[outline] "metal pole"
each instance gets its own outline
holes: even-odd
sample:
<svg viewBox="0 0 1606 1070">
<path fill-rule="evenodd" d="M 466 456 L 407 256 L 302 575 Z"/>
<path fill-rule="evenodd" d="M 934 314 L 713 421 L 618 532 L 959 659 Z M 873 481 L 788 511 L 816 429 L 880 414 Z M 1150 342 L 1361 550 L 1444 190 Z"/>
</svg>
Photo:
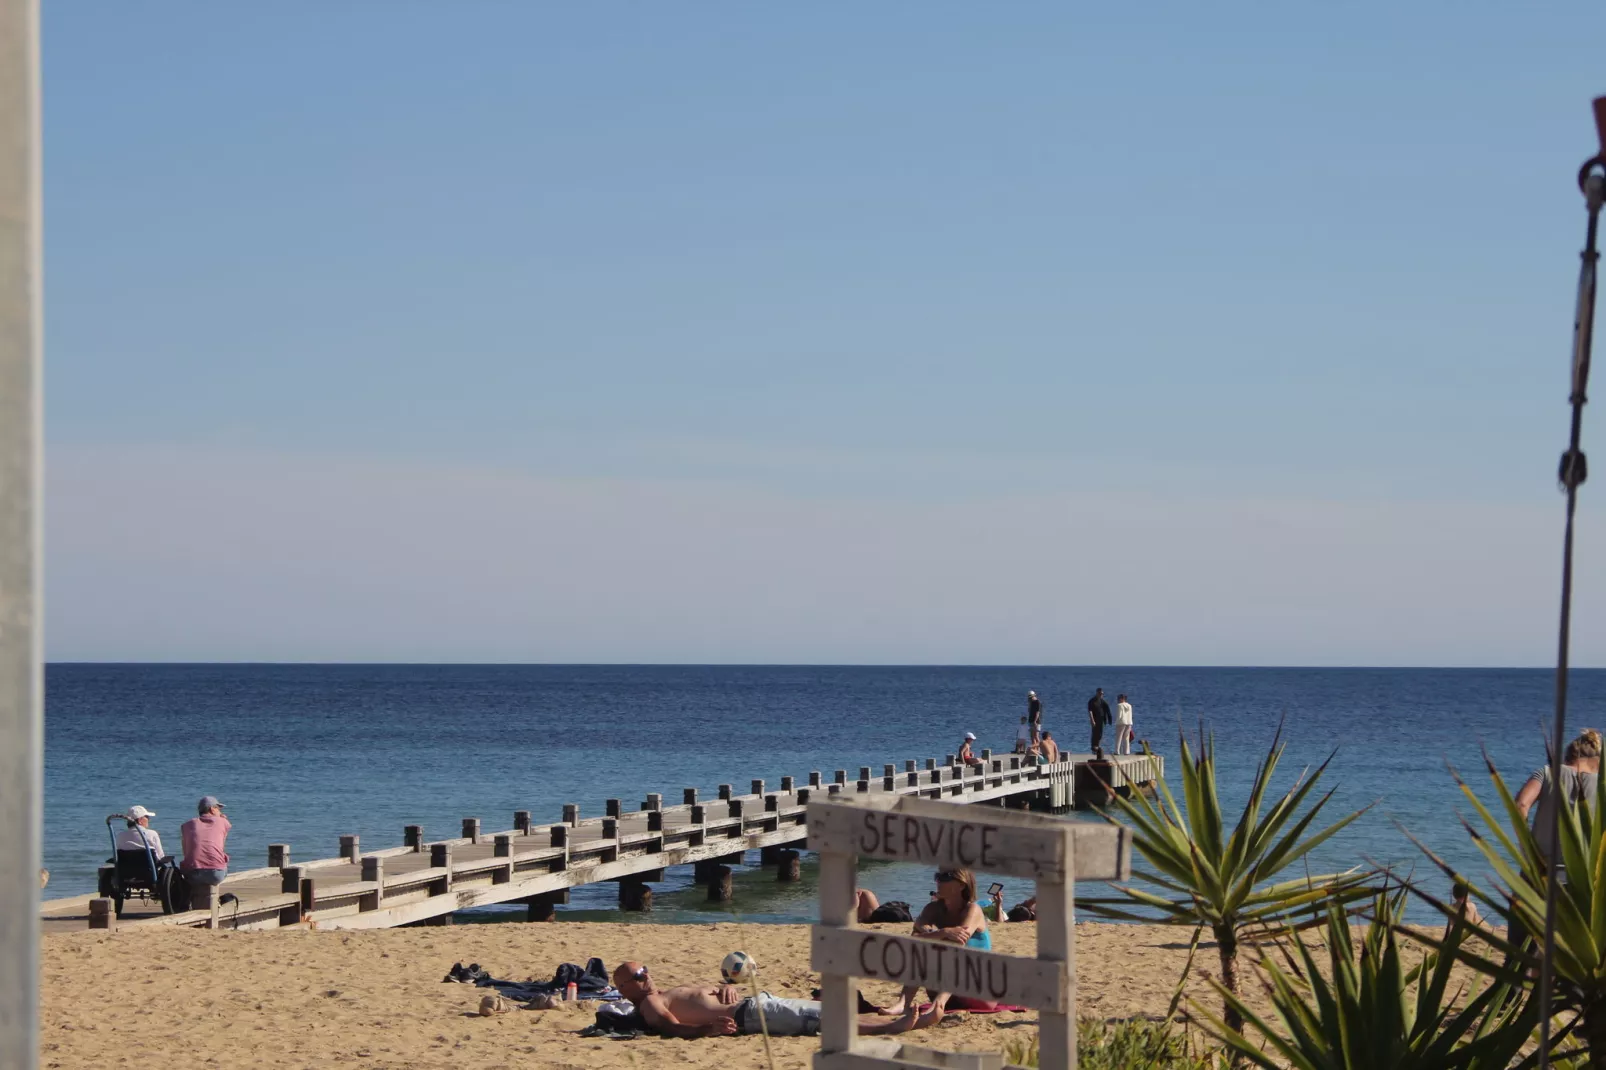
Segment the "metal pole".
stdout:
<svg viewBox="0 0 1606 1070">
<path fill-rule="evenodd" d="M 1576 308 L 1570 397 L 1571 413 L 1569 447 L 1562 457 L 1558 478 L 1567 493 L 1564 535 L 1563 560 L 1553 734 L 1549 757 L 1550 790 L 1554 800 L 1547 819 L 1549 843 L 1546 860 L 1545 912 L 1540 951 L 1539 1004 L 1539 1070 L 1548 1070 L 1551 1051 L 1550 1018 L 1553 1006 L 1555 923 L 1559 879 L 1559 814 L 1564 801 L 1560 794 L 1568 691 L 1575 512 L 1578 487 L 1587 479 L 1587 465 L 1581 447 L 1581 415 L 1587 400 L 1599 259 L 1597 240 L 1599 216 L 1606 198 L 1606 97 L 1595 101 L 1594 109 L 1601 140 L 1601 155 L 1586 162 L 1579 173 L 1579 186 L 1585 197 L 1587 221 Z"/>
<path fill-rule="evenodd" d="M 41 818 L 42 670 L 40 551 L 42 308 L 39 17 L 38 0 L 0 0 L 0 815 L 0 935 L 0 1066 L 30 1070 L 38 1066 L 38 964 Z"/>
</svg>

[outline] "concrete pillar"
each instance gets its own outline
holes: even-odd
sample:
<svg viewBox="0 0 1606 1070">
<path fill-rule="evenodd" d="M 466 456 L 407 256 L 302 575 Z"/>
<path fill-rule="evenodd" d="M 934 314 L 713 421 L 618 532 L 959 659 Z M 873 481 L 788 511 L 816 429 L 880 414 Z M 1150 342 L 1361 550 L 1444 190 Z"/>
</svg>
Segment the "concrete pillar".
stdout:
<svg viewBox="0 0 1606 1070">
<path fill-rule="evenodd" d="M 720 784 L 718 787 L 718 798 L 723 801 L 728 800 L 732 798 L 732 785 L 728 784 Z"/>
<path fill-rule="evenodd" d="M 605 800 L 605 817 L 618 818 L 622 815 L 622 800 L 615 798 Z"/>
<path fill-rule="evenodd" d="M 751 790 L 749 794 L 760 796 L 764 795 L 765 783 L 764 779 L 751 779 Z"/>
<path fill-rule="evenodd" d="M 461 825 L 461 836 L 475 844 L 479 842 L 481 827 L 481 822 L 479 818 L 463 818 Z"/>
<path fill-rule="evenodd" d="M 290 847 L 286 844 L 270 844 L 268 848 L 268 867 L 273 868 L 282 868 L 290 864 Z"/>
<path fill-rule="evenodd" d="M 690 805 L 695 804 L 698 800 L 698 789 L 691 787 L 683 789 L 683 805 Z"/>
<path fill-rule="evenodd" d="M 780 791 L 782 794 L 794 792 L 795 788 L 795 781 L 793 776 L 784 776 L 781 778 Z"/>
<path fill-rule="evenodd" d="M 577 826 L 579 822 L 579 805 L 570 803 L 562 806 L 562 819 L 564 823 L 572 827 Z"/>
<path fill-rule="evenodd" d="M 93 929 L 110 929 L 114 915 L 114 904 L 111 898 L 95 898 L 90 900 L 89 905 L 88 928 Z"/>
<path fill-rule="evenodd" d="M 532 827 L 531 812 L 527 810 L 515 810 L 513 817 L 514 830 L 527 836 L 530 832 Z"/>
<path fill-rule="evenodd" d="M 415 852 L 421 852 L 423 845 L 423 829 L 421 825 L 407 825 L 404 829 L 404 845 L 410 848 Z"/>
<path fill-rule="evenodd" d="M 354 834 L 344 834 L 339 837 L 340 847 L 340 857 L 353 864 L 360 864 L 361 859 L 360 842 L 359 836 Z"/>
</svg>

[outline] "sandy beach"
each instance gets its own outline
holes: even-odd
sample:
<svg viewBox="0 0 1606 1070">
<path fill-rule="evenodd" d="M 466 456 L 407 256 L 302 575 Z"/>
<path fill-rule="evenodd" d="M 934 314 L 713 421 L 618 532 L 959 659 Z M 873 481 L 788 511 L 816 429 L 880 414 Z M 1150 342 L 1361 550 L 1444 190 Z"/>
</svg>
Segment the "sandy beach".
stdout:
<svg viewBox="0 0 1606 1070">
<path fill-rule="evenodd" d="M 557 964 L 601 957 L 610 967 L 629 957 L 651 965 L 660 985 L 718 981 L 718 963 L 727 950 L 745 949 L 761 963 L 763 987 L 778 995 L 806 997 L 818 980 L 808 969 L 808 926 L 561 923 L 468 925 L 345 933 L 309 931 L 221 932 L 182 930 L 48 935 L 42 947 L 42 1066 L 64 1070 L 149 1065 L 298 1068 L 356 1067 L 417 1070 L 473 1065 L 481 1070 L 508 1068 L 765 1067 L 762 1037 L 609 1040 L 578 1037 L 593 1017 L 584 1004 L 480 1019 L 476 1012 L 485 989 L 441 982 L 454 962 L 479 962 L 496 977 L 549 979 Z M 1078 926 L 1079 1014 L 1104 1018 L 1163 1013 L 1186 956 L 1184 931 L 1159 927 L 1086 924 Z M 996 1050 L 1036 1029 L 1036 1013 L 971 1014 L 922 1035 L 915 1042 L 953 1050 Z M 802 1070 L 819 1043 L 815 1037 L 773 1040 L 775 1067 Z M 1035 925 L 1011 924 L 994 927 L 996 949 L 1025 956 L 1034 952 Z M 866 995 L 878 1001 L 894 995 L 887 985 L 866 984 Z M 1195 968 L 1214 968 L 1214 955 L 1206 951 Z"/>
</svg>

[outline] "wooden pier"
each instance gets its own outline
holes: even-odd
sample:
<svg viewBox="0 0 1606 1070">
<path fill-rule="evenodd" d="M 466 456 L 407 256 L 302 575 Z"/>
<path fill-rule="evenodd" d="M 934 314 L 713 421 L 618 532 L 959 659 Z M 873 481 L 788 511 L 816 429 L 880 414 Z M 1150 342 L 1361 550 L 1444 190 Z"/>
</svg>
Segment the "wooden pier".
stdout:
<svg viewBox="0 0 1606 1070">
<path fill-rule="evenodd" d="M 837 771 L 829 778 L 815 771 L 801 784 L 788 775 L 771 791 L 763 780 L 751 780 L 745 793 L 723 784 L 716 799 L 699 799 L 697 789 L 686 788 L 678 805 L 664 805 L 662 795 L 649 795 L 637 809 L 625 809 L 621 800 L 609 800 L 604 816 L 581 818 L 577 805 L 565 805 L 559 823 L 533 825 L 529 811 L 515 812 L 511 830 L 486 833 L 479 818 L 465 818 L 457 838 L 427 841 L 420 826 L 407 826 L 400 846 L 365 852 L 356 835 L 340 836 L 340 857 L 294 862 L 289 844 L 269 845 L 268 867 L 231 873 L 218 892 L 235 898 L 216 908 L 162 916 L 158 906 L 129 901 L 122 919 L 113 918 L 111 900 L 90 895 L 47 901 L 41 907 L 46 930 L 174 925 L 241 930 L 311 925 L 321 929 L 383 928 L 412 924 L 447 924 L 458 910 L 504 903 L 526 903 L 530 920 L 547 920 L 575 886 L 617 881 L 621 909 L 650 909 L 650 884 L 663 880 L 667 867 L 691 864 L 713 900 L 730 898 L 730 867 L 744 863 L 747 851 L 759 851 L 761 865 L 776 865 L 779 880 L 797 879 L 796 851 L 806 844 L 806 809 L 810 799 L 890 794 L 1019 808 L 1058 809 L 1073 806 L 1090 782 L 1099 790 L 1140 790 L 1163 775 L 1163 757 L 1138 755 L 1094 761 L 1092 755 L 1068 755 L 1058 762 L 1041 766 L 1019 755 L 994 755 L 984 750 L 981 765 L 958 765 L 952 757 Z"/>
</svg>

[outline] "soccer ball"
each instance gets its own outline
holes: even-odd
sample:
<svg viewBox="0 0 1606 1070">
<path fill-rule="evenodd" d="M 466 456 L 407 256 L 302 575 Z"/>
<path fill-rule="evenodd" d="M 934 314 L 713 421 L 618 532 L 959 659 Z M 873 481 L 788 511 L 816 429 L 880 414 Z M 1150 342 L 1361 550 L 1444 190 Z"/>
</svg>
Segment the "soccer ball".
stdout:
<svg viewBox="0 0 1606 1070">
<path fill-rule="evenodd" d="M 732 951 L 724 959 L 721 965 L 721 971 L 724 981 L 734 984 L 748 981 L 756 972 L 758 967 L 756 961 L 744 951 Z"/>
</svg>

